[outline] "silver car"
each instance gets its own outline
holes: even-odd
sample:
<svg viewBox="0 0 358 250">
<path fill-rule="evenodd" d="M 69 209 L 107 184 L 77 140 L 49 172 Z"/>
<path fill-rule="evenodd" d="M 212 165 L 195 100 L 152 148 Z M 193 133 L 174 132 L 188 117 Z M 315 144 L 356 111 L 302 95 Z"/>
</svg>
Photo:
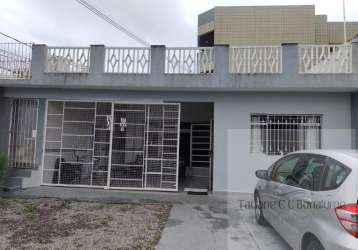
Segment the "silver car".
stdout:
<svg viewBox="0 0 358 250">
<path fill-rule="evenodd" d="M 288 154 L 277 161 L 266 170 L 256 170 L 256 175 L 259 179 L 254 192 L 255 202 L 255 217 L 259 224 L 270 224 L 287 242 L 293 249 L 302 250 L 342 249 L 357 250 L 358 246 L 358 151 L 310 150 L 312 151 L 301 151 Z"/>
</svg>

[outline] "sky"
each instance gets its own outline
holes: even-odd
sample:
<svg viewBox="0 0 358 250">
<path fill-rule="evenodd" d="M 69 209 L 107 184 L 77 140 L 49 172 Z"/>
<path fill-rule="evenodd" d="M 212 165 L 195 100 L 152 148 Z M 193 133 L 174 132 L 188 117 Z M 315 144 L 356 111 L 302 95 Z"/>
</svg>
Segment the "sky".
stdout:
<svg viewBox="0 0 358 250">
<path fill-rule="evenodd" d="M 86 0 L 90 3 L 111 17 L 118 23 L 149 43 L 152 44 L 172 46 L 196 46 L 197 37 L 197 15 L 216 6 L 267 5 L 291 5 L 312 4 L 316 5 L 316 14 L 327 14 L 329 21 L 343 21 L 342 0 Z M 0 31 L 24 41 L 55 46 L 87 46 L 91 44 L 103 44 L 109 46 L 142 46 L 140 44 L 117 30 L 109 24 L 93 14 L 74 0 L 0 0 Z M 358 21 L 358 0 L 346 0 L 346 13 L 347 21 Z"/>
</svg>

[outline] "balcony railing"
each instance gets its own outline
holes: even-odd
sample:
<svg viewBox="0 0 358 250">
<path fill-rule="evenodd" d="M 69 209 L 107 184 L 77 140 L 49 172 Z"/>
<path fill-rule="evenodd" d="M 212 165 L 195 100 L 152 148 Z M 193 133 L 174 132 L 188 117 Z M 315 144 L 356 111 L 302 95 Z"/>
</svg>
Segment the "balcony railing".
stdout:
<svg viewBox="0 0 358 250">
<path fill-rule="evenodd" d="M 341 73 L 343 74 L 352 73 L 352 45 L 348 44 L 342 45 L 303 45 L 299 46 L 299 73 L 306 74 L 337 74 Z"/>
<path fill-rule="evenodd" d="M 45 57 L 45 64 L 40 67 L 38 61 L 34 66 L 32 74 L 38 70 L 48 73 L 67 73 L 72 74 L 89 73 L 91 69 L 92 74 L 104 73 L 131 74 L 174 74 L 211 75 L 217 72 L 221 74 L 224 70 L 231 74 L 283 74 L 283 62 L 287 65 L 285 71 L 290 67 L 298 67 L 290 70 L 290 75 L 295 71 L 300 74 L 352 74 L 356 67 L 352 53 L 358 48 L 357 44 L 331 45 L 301 45 L 296 47 L 291 45 L 277 46 L 257 46 L 235 47 L 218 46 L 212 47 L 187 47 L 168 48 L 161 46 L 156 46 L 152 48 L 112 47 L 99 46 L 83 47 L 48 47 L 44 45 L 35 45 L 24 43 L 0 43 L 0 79 L 31 79 L 31 64 L 32 56 L 36 60 L 41 60 Z M 90 60 L 95 60 L 91 66 Z"/>
<path fill-rule="evenodd" d="M 214 48 L 210 47 L 186 48 L 180 47 L 175 48 L 167 48 L 165 54 L 165 74 L 209 74 L 214 72 Z"/>
<path fill-rule="evenodd" d="M 89 73 L 90 57 L 90 47 L 48 47 L 47 58 L 46 72 L 49 73 Z"/>
<path fill-rule="evenodd" d="M 29 79 L 31 76 L 31 64 L 32 48 L 32 44 L 28 43 L 0 43 L 0 79 Z"/>
<path fill-rule="evenodd" d="M 112 73 L 135 74 L 146 74 L 150 73 L 151 53 L 150 48 L 129 48 L 111 47 L 107 47 L 105 57 L 105 73 Z"/>
<path fill-rule="evenodd" d="M 282 73 L 282 47 L 278 46 L 267 46 L 263 47 L 255 46 L 248 47 L 231 47 L 229 54 L 229 72 L 235 74 L 273 74 Z"/>
</svg>

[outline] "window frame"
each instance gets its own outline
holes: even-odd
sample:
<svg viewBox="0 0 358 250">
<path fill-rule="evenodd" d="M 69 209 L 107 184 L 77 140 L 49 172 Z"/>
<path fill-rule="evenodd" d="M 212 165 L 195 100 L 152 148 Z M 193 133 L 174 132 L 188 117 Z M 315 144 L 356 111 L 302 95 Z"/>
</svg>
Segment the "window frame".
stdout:
<svg viewBox="0 0 358 250">
<path fill-rule="evenodd" d="M 316 188 L 315 190 L 314 187 L 311 191 L 311 189 L 307 189 L 302 187 L 297 187 L 308 191 L 315 192 L 320 191 L 322 187 L 324 177 L 323 179 L 323 177 L 326 171 L 327 165 L 327 158 L 329 157 L 321 154 L 309 153 L 304 153 L 302 154 L 304 158 L 314 157 L 318 157 L 323 158 L 324 162 L 323 170 L 323 174 L 321 175 L 320 176 L 319 184 Z"/>
<path fill-rule="evenodd" d="M 338 189 L 346 180 L 351 173 L 352 173 L 352 169 L 347 166 L 340 161 L 328 156 L 326 156 L 325 167 L 324 172 L 322 176 L 320 188 L 316 191 L 329 191 Z M 335 187 L 324 188 L 323 184 L 324 184 L 325 179 L 327 178 L 328 172 L 328 163 L 329 161 L 333 161 L 337 163 L 346 170 L 348 171 L 348 173 L 345 177 L 340 184 L 333 186 Z"/>
<path fill-rule="evenodd" d="M 282 184 L 287 185 L 287 184 L 274 180 L 273 179 L 276 173 L 278 168 L 280 167 L 282 163 L 290 159 L 290 158 L 299 157 L 299 161 L 301 160 L 302 154 L 300 153 L 294 153 L 285 156 L 276 161 L 274 164 L 273 171 L 272 169 L 271 176 L 269 178 L 271 182 Z"/>
<path fill-rule="evenodd" d="M 275 183 L 277 183 L 288 186 L 298 188 L 304 190 L 313 192 L 322 191 L 323 181 L 327 171 L 327 161 L 330 157 L 324 155 L 311 153 L 293 153 L 283 157 L 276 161 L 273 165 L 274 166 L 270 177 L 269 175 L 269 180 Z M 281 161 L 287 160 L 289 158 L 294 157 L 296 156 L 300 157 L 299 161 L 297 163 L 310 157 L 319 157 L 324 159 L 324 162 L 323 173 L 320 177 L 319 184 L 316 188 L 309 189 L 298 186 L 288 184 L 273 180 L 273 176 L 275 175 L 277 170 L 281 165 Z M 340 185 L 344 183 L 345 179 L 344 179 Z M 347 178 L 349 174 L 345 177 Z M 340 163 L 340 162 L 336 160 L 336 161 Z M 349 167 L 346 168 L 350 169 Z"/>
<path fill-rule="evenodd" d="M 285 155 L 299 150 L 316 149 L 322 149 L 322 142 L 323 114 L 293 114 L 285 113 L 287 114 L 277 113 L 250 113 L 249 121 L 250 125 L 250 154 L 254 154 L 261 153 L 270 156 Z M 313 141 L 318 147 L 307 146 L 307 133 L 317 130 L 317 141 Z M 255 138 L 255 130 L 259 130 L 259 139 Z M 304 133 L 304 137 L 303 141 L 300 141 L 300 133 Z M 315 122 L 307 122 L 308 119 L 315 119 Z M 289 133 L 293 133 L 293 137 L 288 139 Z M 280 128 L 271 129 L 271 126 L 276 126 Z M 261 122 L 261 118 L 266 118 L 265 122 Z M 274 150 L 269 150 L 273 143 Z M 290 128 L 286 126 L 294 126 L 297 128 Z M 280 130 L 288 131 L 290 132 L 280 132 Z M 255 117 L 260 121 L 254 121 Z M 288 150 L 282 150 L 281 146 Z M 278 122 L 274 121 L 278 118 Z M 294 123 L 290 121 L 294 119 Z M 280 123 L 280 118 L 283 120 Z M 284 119 L 287 122 L 282 122 Z M 279 144 L 278 148 L 275 147 Z M 281 134 L 282 138 L 279 138 Z M 295 138 L 293 142 L 292 138 Z M 273 123 L 271 120 L 273 118 Z"/>
<path fill-rule="evenodd" d="M 9 115 L 7 155 L 9 168 L 20 169 L 28 169 L 33 170 L 38 169 L 39 165 L 37 157 L 38 142 L 40 102 L 40 98 L 29 98 L 15 97 L 10 99 L 10 111 Z M 17 156 L 21 153 L 21 147 L 25 148 L 25 154 L 21 156 Z"/>
<path fill-rule="evenodd" d="M 346 180 L 350 175 L 352 173 L 352 169 L 347 166 L 340 161 L 328 156 L 320 154 L 308 153 L 293 153 L 288 155 L 287 155 L 279 159 L 272 165 L 273 167 L 271 174 L 269 177 L 269 181 L 276 183 L 293 187 L 308 191 L 314 192 L 329 191 L 338 189 Z M 295 156 L 298 156 L 303 158 L 314 157 L 319 157 L 324 158 L 324 165 L 323 172 L 321 176 L 319 181 L 319 185 L 313 190 L 303 188 L 303 187 L 291 185 L 277 181 L 273 180 L 273 177 L 276 173 L 277 169 L 281 166 L 281 162 L 284 161 L 289 160 L 287 159 Z M 348 173 L 342 181 L 341 183 L 333 187 L 327 188 L 323 188 L 324 181 L 326 178 L 328 174 L 328 163 L 330 160 L 339 163 L 344 169 L 348 170 Z M 299 161 L 301 160 L 303 159 L 299 159 Z"/>
</svg>

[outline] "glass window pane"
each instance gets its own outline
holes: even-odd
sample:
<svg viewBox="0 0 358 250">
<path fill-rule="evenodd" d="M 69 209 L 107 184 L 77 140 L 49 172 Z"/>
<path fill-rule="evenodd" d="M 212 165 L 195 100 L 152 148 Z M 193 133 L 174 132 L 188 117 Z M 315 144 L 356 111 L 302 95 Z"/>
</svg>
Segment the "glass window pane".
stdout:
<svg viewBox="0 0 358 250">
<path fill-rule="evenodd" d="M 299 160 L 299 156 L 292 156 L 294 157 L 289 157 L 281 163 L 280 164 L 276 170 L 274 175 L 273 180 L 278 182 L 285 183 L 286 183 L 286 178 L 292 174 L 292 172 L 296 165 Z"/>
<path fill-rule="evenodd" d="M 346 178 L 350 172 L 350 170 L 337 161 L 333 160 L 334 159 L 329 159 L 327 165 L 327 173 L 324 179 L 323 184 L 323 189 L 332 189 L 336 188 L 343 183 Z"/>
</svg>

